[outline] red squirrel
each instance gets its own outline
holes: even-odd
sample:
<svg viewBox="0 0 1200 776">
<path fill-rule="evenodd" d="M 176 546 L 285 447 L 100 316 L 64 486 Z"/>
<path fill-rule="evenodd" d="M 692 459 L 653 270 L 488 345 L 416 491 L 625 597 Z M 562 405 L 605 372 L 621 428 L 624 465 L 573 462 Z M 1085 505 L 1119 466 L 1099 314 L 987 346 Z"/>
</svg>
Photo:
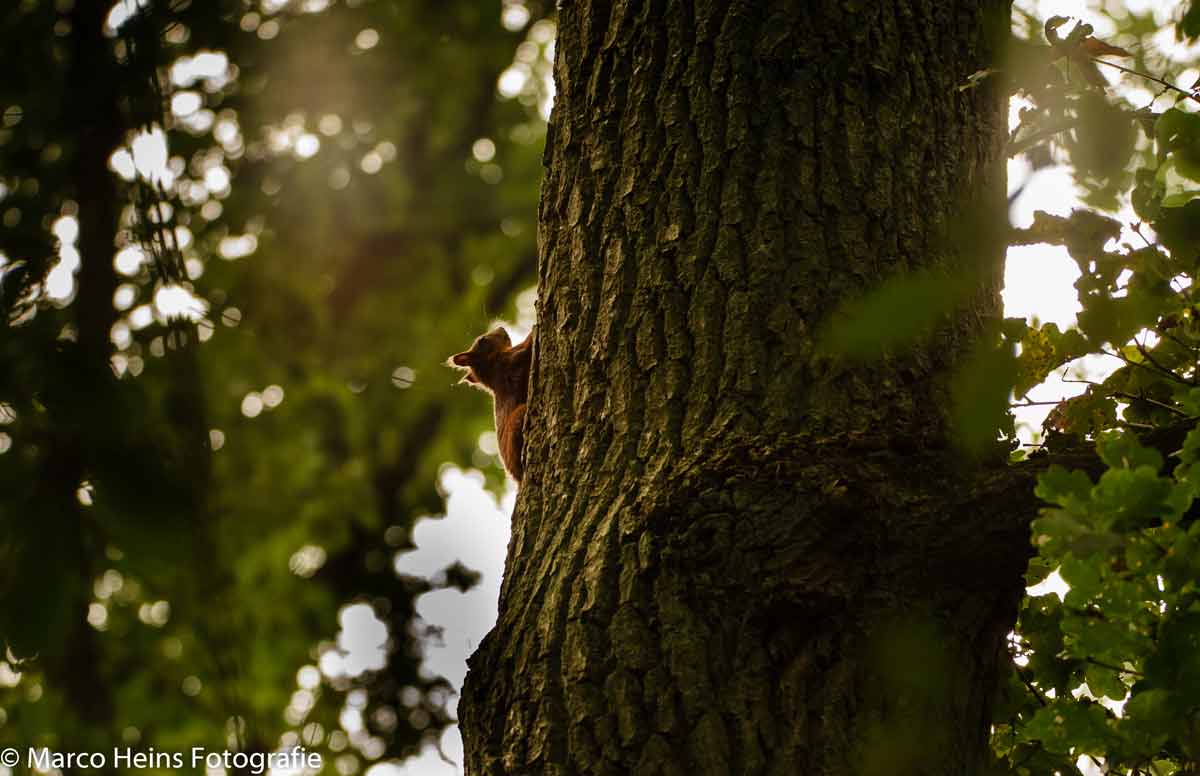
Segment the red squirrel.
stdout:
<svg viewBox="0 0 1200 776">
<path fill-rule="evenodd" d="M 498 328 L 477 338 L 469 350 L 455 354 L 448 359 L 447 365 L 467 370 L 460 382 L 469 383 L 493 395 L 496 431 L 501 459 L 506 469 L 519 485 L 523 474 L 522 450 L 524 421 L 527 405 L 528 383 L 532 358 L 533 331 L 521 344 L 513 346 L 505 328 Z"/>
</svg>

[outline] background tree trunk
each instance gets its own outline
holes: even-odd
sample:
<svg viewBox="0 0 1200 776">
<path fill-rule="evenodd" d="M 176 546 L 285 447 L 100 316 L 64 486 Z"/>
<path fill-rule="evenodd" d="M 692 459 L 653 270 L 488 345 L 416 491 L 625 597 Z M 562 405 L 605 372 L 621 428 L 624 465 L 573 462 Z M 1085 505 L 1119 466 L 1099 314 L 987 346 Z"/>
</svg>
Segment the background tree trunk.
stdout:
<svg viewBox="0 0 1200 776">
<path fill-rule="evenodd" d="M 971 74 L 993 65 L 1009 23 L 1008 2 L 625 2 L 564 2 L 557 45 L 557 91 L 540 217 L 539 322 L 522 486 L 496 627 L 473 657 L 460 709 L 469 773 L 755 774 L 978 773 L 985 763 L 989 709 L 1021 587 L 1026 536 L 999 524 L 980 504 L 978 483 L 994 462 L 961 460 L 947 442 L 948 382 L 987 321 L 998 316 L 1003 246 L 982 240 L 966 248 L 952 227 L 986 215 L 992 226 L 1004 223 L 1005 92 L 997 78 L 960 90 Z M 905 271 L 958 272 L 970 269 L 977 280 L 958 312 L 920 348 L 862 366 L 820 354 L 816 341 L 837 306 Z"/>
</svg>

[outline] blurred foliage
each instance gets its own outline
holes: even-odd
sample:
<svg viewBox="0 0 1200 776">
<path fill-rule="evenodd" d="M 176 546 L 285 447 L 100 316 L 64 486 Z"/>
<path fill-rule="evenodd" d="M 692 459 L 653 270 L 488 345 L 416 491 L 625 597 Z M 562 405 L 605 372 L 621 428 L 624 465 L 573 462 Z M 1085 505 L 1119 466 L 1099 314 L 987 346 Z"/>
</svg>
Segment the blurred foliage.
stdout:
<svg viewBox="0 0 1200 776">
<path fill-rule="evenodd" d="M 1200 56 L 1200 3 L 1182 3 L 1164 27 L 1161 8 L 1107 3 L 1092 16 L 1112 32 L 1100 40 L 1091 24 L 1063 17 L 1042 19 L 1018 5 L 1006 66 L 970 75 L 961 89 L 974 89 L 987 78 L 1009 78 L 1016 115 L 1008 156 L 1024 156 L 1033 170 L 1052 165 L 1068 166 L 1086 205 L 1064 217 L 1038 212 L 1029 227 L 1011 230 L 1008 243 L 1062 245 L 1080 269 L 1076 287 L 1082 308 L 1072 329 L 1015 318 L 996 322 L 953 380 L 954 418 L 962 441 L 977 448 L 1000 437 L 1016 447 L 1008 405 L 1081 357 L 1106 353 L 1121 365 L 1077 396 L 1058 403 L 1046 420 L 1041 457 L 1094 447 L 1102 465 L 1098 479 L 1054 464 L 1041 478 L 1036 494 L 1051 504 L 1032 525 L 1037 555 L 1029 566 L 1030 586 L 1057 570 L 1070 589 L 1062 600 L 1051 593 L 1025 599 L 1012 643 L 1012 667 L 992 723 L 996 773 L 1029 774 L 1200 774 L 1200 508 L 1194 504 L 1200 486 L 1200 302 L 1195 291 L 1200 264 Z M 921 342 L 967 299 L 972 283 L 929 274 L 900 276 L 846 309 L 826 344 L 839 353 L 866 358 Z"/>
<path fill-rule="evenodd" d="M 1062 217 L 1038 212 L 1029 228 L 1014 230 L 1011 243 L 1063 245 L 1081 272 L 1075 285 L 1082 308 L 1072 329 L 1021 320 L 1006 320 L 1001 338 L 1013 347 L 1012 395 L 1020 399 L 1051 373 L 1088 354 L 1108 354 L 1121 365 L 1078 396 L 1058 403 L 1046 420 L 1043 456 L 1093 445 L 1100 462 L 1099 477 L 1053 464 L 1040 478 L 1037 495 L 1050 504 L 1033 523 L 1034 557 L 1027 580 L 1032 586 L 1056 570 L 1069 589 L 1061 600 L 1054 592 L 1026 598 L 1012 642 L 1013 664 L 994 719 L 993 747 L 1007 773 L 1026 774 L 1062 773 L 1185 774 L 1200 771 L 1200 521 L 1194 502 L 1199 493 L 1200 309 L 1194 294 L 1200 257 L 1200 91 L 1194 86 L 1197 48 L 1161 53 L 1162 29 L 1151 8 L 1140 12 L 1108 8 L 1107 17 L 1116 33 L 1098 41 L 1090 25 L 1058 17 L 1040 23 L 1029 16 L 1013 83 L 1023 104 L 1010 148 L 1039 164 L 1068 163 L 1089 207 Z M 1193 7 L 1176 11 L 1178 39 L 1196 38 Z M 1104 74 L 1120 75 L 1122 87 L 1109 87 Z M 1050 47 L 1034 42 L 1043 34 Z"/>
<path fill-rule="evenodd" d="M 443 461 L 473 461 L 500 484 L 504 473 L 473 444 L 490 423 L 487 403 L 458 390 L 440 362 L 498 317 L 529 318 L 534 268 L 536 205 L 553 26 L 541 2 L 333 0 L 127 0 L 114 4 L 65 0 L 13 0 L 0 9 L 0 364 L 0 700 L 0 744 L 100 751 L 120 743 L 172 752 L 195 745 L 262 751 L 300 742 L 342 773 L 413 753 L 448 722 L 455 702 L 442 679 L 420 671 L 422 630 L 412 611 L 414 596 L 436 585 L 461 585 L 471 574 L 454 568 L 434 581 L 396 578 L 391 557 L 409 543 L 413 520 L 444 508 L 435 483 Z M 365 605 L 388 629 L 376 670 L 319 673 L 353 604 Z"/>
</svg>

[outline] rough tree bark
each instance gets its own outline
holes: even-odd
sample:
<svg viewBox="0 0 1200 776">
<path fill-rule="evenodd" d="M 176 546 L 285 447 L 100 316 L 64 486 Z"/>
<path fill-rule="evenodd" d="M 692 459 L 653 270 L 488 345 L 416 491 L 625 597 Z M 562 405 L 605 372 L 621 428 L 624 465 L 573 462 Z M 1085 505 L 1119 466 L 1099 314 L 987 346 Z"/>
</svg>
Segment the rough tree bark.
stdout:
<svg viewBox="0 0 1200 776">
<path fill-rule="evenodd" d="M 469 774 L 751 774 L 978 773 L 986 767 L 989 708 L 1019 596 L 1028 536 L 1002 512 L 1031 506 L 994 498 L 1013 483 L 991 459 L 964 460 L 949 441 L 948 382 L 989 319 L 998 316 L 1003 248 L 985 241 L 966 245 L 952 227 L 983 214 L 1004 223 L 1005 93 L 997 78 L 960 90 L 970 74 L 994 65 L 1010 19 L 1007 1 L 767 2 L 593 0 L 560 4 L 556 86 L 540 218 L 539 327 L 525 450 L 527 469 L 514 520 L 498 624 L 473 656 L 460 709 Z M 815 342 L 840 304 L 904 271 L 958 272 L 974 267 L 975 290 L 926 346 L 864 366 L 823 355 Z"/>
</svg>

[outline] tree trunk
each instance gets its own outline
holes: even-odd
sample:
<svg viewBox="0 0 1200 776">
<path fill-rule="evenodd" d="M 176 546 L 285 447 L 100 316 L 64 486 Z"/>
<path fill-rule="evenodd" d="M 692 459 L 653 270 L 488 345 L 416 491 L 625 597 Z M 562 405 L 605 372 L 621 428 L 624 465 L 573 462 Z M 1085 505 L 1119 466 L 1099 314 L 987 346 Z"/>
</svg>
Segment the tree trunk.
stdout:
<svg viewBox="0 0 1200 776">
<path fill-rule="evenodd" d="M 965 774 L 985 768 L 990 705 L 1020 593 L 1027 536 L 997 515 L 1013 505 L 983 499 L 981 484 L 998 475 L 994 460 L 963 460 L 949 443 L 949 381 L 989 320 L 998 317 L 1003 246 L 983 240 L 964 245 L 957 223 L 1004 225 L 1005 91 L 995 76 L 964 90 L 968 77 L 993 65 L 1009 24 L 1008 2 L 901 0 L 876 2 L 562 2 L 556 64 L 557 90 L 540 216 L 539 320 L 522 484 L 496 626 L 471 661 L 460 710 L 469 774 Z M 824 353 L 817 341 L 840 305 L 897 275 L 920 270 L 973 277 L 973 291 L 925 344 L 863 366 Z"/>
</svg>

